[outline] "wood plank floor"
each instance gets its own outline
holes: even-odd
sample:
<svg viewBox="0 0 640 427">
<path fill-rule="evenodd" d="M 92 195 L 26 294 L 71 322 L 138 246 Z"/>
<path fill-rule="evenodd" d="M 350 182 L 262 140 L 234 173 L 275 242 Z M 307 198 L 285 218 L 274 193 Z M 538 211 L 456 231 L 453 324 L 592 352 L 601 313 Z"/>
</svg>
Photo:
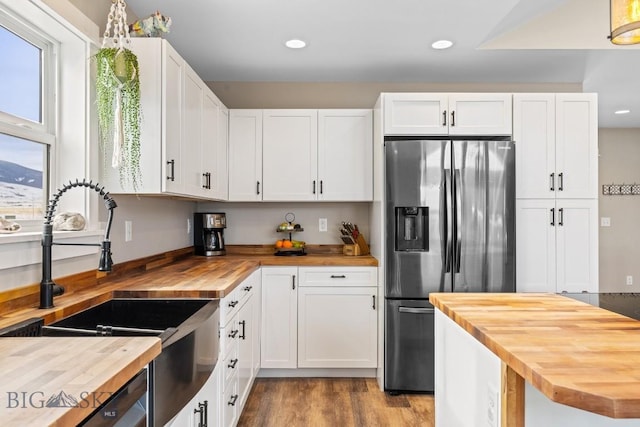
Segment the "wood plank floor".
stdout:
<svg viewBox="0 0 640 427">
<path fill-rule="evenodd" d="M 411 394 L 392 396 L 380 391 L 374 378 L 257 378 L 251 391 L 238 425 L 242 427 L 297 427 L 301 426 L 354 427 L 398 426 L 407 427 L 415 426 L 426 427 L 434 427 L 434 404 L 433 395 Z"/>
</svg>

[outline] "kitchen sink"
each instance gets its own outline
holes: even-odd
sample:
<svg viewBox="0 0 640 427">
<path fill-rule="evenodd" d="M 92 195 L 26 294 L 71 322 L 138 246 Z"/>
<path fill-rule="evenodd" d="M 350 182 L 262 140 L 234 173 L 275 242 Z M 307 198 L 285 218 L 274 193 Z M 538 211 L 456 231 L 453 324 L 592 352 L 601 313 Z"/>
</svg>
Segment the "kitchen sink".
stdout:
<svg viewBox="0 0 640 427">
<path fill-rule="evenodd" d="M 219 346 L 219 299 L 166 299 L 116 298 L 72 315 L 46 326 L 42 326 L 42 319 L 31 319 L 0 331 L 0 336 L 112 336 L 158 336 L 162 342 L 162 353 L 150 363 L 147 375 L 148 392 L 146 396 L 148 426 L 163 426 L 173 418 L 197 393 L 212 373 L 218 360 Z"/>
<path fill-rule="evenodd" d="M 162 340 L 164 345 L 170 337 L 178 331 L 178 327 L 190 329 L 189 325 L 195 326 L 200 318 L 206 315 L 209 310 L 205 310 L 201 315 L 197 314 L 212 300 L 200 299 L 160 299 L 116 298 L 75 314 L 53 323 L 42 328 L 42 335 L 47 336 L 133 336 L 158 335 Z"/>
</svg>

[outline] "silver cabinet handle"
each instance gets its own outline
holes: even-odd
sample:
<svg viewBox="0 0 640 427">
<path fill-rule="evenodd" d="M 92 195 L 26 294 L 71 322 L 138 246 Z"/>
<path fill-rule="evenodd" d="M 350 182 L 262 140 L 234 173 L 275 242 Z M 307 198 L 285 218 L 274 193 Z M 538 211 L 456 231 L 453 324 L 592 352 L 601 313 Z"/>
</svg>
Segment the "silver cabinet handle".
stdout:
<svg viewBox="0 0 640 427">
<path fill-rule="evenodd" d="M 397 310 L 401 313 L 422 314 L 430 314 L 434 313 L 435 309 L 433 308 L 408 307 L 400 306 Z"/>
<path fill-rule="evenodd" d="M 170 173 L 167 177 L 167 179 L 171 181 L 175 181 L 175 160 L 171 159 L 173 160 L 167 161 L 167 165 L 171 166 L 170 167 Z"/>
<path fill-rule="evenodd" d="M 559 173 L 558 175 L 559 183 L 558 187 L 558 191 L 563 191 L 563 186 L 564 188 L 563 181 L 563 173 Z"/>
<path fill-rule="evenodd" d="M 564 209 L 563 208 L 559 208 L 558 210 L 559 216 L 558 224 L 559 226 L 563 226 L 564 224 L 564 217 L 563 213 Z"/>
</svg>

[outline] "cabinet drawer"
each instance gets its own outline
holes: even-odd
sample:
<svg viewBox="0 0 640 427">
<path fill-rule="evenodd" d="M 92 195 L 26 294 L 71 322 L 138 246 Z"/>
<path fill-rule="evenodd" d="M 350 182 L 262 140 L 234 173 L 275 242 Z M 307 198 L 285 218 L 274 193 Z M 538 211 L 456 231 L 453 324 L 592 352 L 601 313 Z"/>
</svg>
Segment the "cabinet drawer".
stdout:
<svg viewBox="0 0 640 427">
<path fill-rule="evenodd" d="M 239 328 L 236 316 L 234 319 L 228 323 L 226 327 L 220 329 L 221 354 L 223 358 L 233 347 L 237 347 L 238 337 L 240 333 Z"/>
<path fill-rule="evenodd" d="M 236 287 L 231 293 L 220 300 L 220 324 L 222 328 L 226 327 L 228 322 L 235 316 L 240 307 L 240 298 L 242 295 L 240 292 L 240 287 Z"/>
<path fill-rule="evenodd" d="M 310 286 L 377 286 L 377 267 L 332 267 L 328 268 L 322 267 L 299 267 L 299 286 L 303 287 Z"/>
<path fill-rule="evenodd" d="M 255 271 L 237 287 L 234 291 L 236 298 L 241 302 L 237 307 L 242 306 L 245 301 L 256 291 L 260 278 L 260 271 Z"/>
<path fill-rule="evenodd" d="M 239 368 L 238 351 L 237 346 L 236 346 L 230 350 L 227 355 L 223 360 L 222 369 L 222 391 L 227 390 L 232 381 L 237 380 L 237 373 Z"/>
<path fill-rule="evenodd" d="M 238 414 L 239 398 L 237 381 L 225 390 L 223 394 L 222 406 L 222 427 L 232 427 L 236 425 Z"/>
</svg>

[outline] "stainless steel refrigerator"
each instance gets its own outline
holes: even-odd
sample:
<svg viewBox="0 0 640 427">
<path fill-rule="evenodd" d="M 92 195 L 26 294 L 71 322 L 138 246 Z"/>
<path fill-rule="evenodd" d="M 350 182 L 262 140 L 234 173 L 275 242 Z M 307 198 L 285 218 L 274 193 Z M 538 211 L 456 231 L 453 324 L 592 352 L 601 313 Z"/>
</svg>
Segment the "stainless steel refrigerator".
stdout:
<svg viewBox="0 0 640 427">
<path fill-rule="evenodd" d="M 406 139 L 385 141 L 386 240 L 385 255 L 386 320 L 385 331 L 385 390 L 392 392 L 413 391 L 430 392 L 434 391 L 434 310 L 428 299 L 430 292 L 515 292 L 515 144 L 508 139 L 493 138 L 489 140 L 478 138 L 459 140 Z"/>
</svg>

